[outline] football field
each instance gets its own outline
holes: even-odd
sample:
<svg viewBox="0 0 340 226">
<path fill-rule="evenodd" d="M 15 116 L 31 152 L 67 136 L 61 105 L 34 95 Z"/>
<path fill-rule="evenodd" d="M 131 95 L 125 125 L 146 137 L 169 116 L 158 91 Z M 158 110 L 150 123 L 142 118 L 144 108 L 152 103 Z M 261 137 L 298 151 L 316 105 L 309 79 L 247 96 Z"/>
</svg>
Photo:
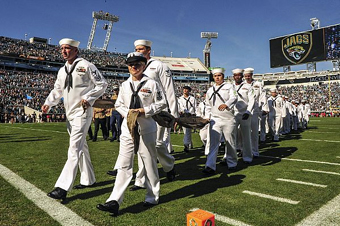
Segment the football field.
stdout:
<svg viewBox="0 0 340 226">
<path fill-rule="evenodd" d="M 289 225 L 340 225 L 340 118 L 312 118 L 308 129 L 282 136 L 280 142 L 268 142 L 260 146 L 260 158 L 255 159 L 251 165 L 245 165 L 240 158 L 237 170 L 229 171 L 226 166 L 217 164 L 217 173 L 209 178 L 202 173 L 206 159 L 198 133 L 193 134 L 194 149 L 187 153 L 183 152 L 183 134 L 171 134 L 175 152 L 177 178 L 172 182 L 168 182 L 159 164 L 159 171 L 161 182 L 160 204 L 151 208 L 143 208 L 145 190 L 131 191 L 127 189 L 118 217 L 112 217 L 106 212 L 99 211 L 95 206 L 99 203 L 104 203 L 111 193 L 115 178 L 106 174 L 107 170 L 112 170 L 119 151 L 119 143 L 104 141 L 100 135 L 97 142 L 88 141 L 92 161 L 98 181 L 94 187 L 70 191 L 64 204 L 45 195 L 52 190 L 67 158 L 68 136 L 65 123 L 19 124 L 0 124 L 0 225 L 143 225 L 175 226 L 186 225 L 186 214 L 196 209 L 202 209 L 215 214 L 216 225 Z M 137 172 L 137 160 L 133 171 Z M 79 176 L 74 183 L 79 185 Z M 220 152 L 218 162 L 224 154 Z"/>
</svg>

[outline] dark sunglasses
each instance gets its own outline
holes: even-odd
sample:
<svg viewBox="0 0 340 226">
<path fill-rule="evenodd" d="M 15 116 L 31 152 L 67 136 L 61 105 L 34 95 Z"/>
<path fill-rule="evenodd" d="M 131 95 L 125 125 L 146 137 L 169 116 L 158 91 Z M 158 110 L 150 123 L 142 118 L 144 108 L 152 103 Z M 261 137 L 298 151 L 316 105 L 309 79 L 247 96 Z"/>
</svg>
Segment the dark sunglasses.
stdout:
<svg viewBox="0 0 340 226">
<path fill-rule="evenodd" d="M 129 63 L 128 66 L 130 67 L 134 66 L 135 67 L 140 67 L 143 65 L 140 63 Z"/>
</svg>

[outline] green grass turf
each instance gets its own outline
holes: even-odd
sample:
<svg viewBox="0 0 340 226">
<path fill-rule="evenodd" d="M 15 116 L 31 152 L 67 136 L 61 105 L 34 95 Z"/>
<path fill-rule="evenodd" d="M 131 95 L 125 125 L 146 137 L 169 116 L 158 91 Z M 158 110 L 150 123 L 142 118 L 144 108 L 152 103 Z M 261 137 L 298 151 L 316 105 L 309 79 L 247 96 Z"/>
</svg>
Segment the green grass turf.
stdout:
<svg viewBox="0 0 340 226">
<path fill-rule="evenodd" d="M 244 165 L 240 159 L 237 171 L 229 172 L 225 166 L 217 165 L 217 175 L 206 177 L 200 172 L 204 166 L 206 158 L 200 148 L 202 144 L 197 133 L 192 135 L 195 148 L 188 153 L 183 152 L 182 142 L 183 134 L 172 134 L 172 139 L 174 146 L 176 162 L 176 169 L 178 176 L 174 182 L 168 182 L 160 166 L 161 191 L 160 204 L 152 208 L 146 209 L 142 206 L 145 190 L 133 192 L 126 190 L 124 201 L 120 208 L 120 217 L 114 218 L 96 209 L 97 203 L 104 203 L 111 193 L 115 178 L 106 174 L 114 165 L 118 152 L 119 143 L 104 141 L 100 136 L 97 142 L 88 142 L 97 180 L 96 187 L 79 190 L 72 190 L 68 195 L 68 200 L 65 205 L 82 217 L 95 225 L 186 225 L 186 214 L 193 208 L 201 208 L 237 220 L 253 225 L 294 225 L 315 211 L 340 193 L 340 176 L 301 171 L 304 169 L 309 169 L 335 172 L 340 173 L 340 166 L 303 162 L 299 162 L 261 157 L 257 159 L 250 165 Z M 45 123 L 43 124 L 0 124 L 0 163 L 7 167 L 28 181 L 47 193 L 52 190 L 55 183 L 67 158 L 68 136 L 65 123 Z M 334 118 L 311 119 L 308 130 L 283 136 L 280 142 L 269 142 L 260 146 L 261 155 L 318 161 L 340 163 L 340 143 L 322 142 L 313 140 L 331 140 L 339 141 L 340 119 Z M 57 225 L 57 223 L 0 177 L 1 204 L 0 211 L 0 225 Z M 241 193 L 245 190 L 301 201 L 296 205 L 286 204 Z M 289 183 L 275 180 L 279 178 L 295 180 L 327 185 L 326 189 Z M 216 225 L 227 225 L 218 220 Z M 74 184 L 80 183 L 78 176 Z M 134 171 L 136 172 L 137 166 L 135 161 Z"/>
</svg>

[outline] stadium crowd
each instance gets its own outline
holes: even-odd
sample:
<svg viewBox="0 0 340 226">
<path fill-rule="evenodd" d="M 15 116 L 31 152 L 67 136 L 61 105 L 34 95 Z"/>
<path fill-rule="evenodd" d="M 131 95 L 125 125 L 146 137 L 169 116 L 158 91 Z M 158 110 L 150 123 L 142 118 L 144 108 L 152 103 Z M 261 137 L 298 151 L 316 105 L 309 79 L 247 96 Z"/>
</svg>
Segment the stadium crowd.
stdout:
<svg viewBox="0 0 340 226">
<path fill-rule="evenodd" d="M 49 90 L 53 87 L 55 80 L 55 74 L 49 73 L 23 71 L 19 71 L 0 69 L 0 91 L 1 95 L 0 100 L 0 122 L 10 122 L 9 117 L 12 113 L 16 119 L 15 122 L 20 122 L 24 121 L 18 118 L 23 114 L 23 107 L 26 106 L 34 109 L 39 110 Z M 331 92 L 331 102 L 333 108 L 340 108 L 340 86 L 339 82 L 332 82 L 330 88 L 329 87 L 328 83 L 309 85 L 281 86 L 278 89 L 279 93 L 288 96 L 290 100 L 300 101 L 304 99 L 308 100 L 311 107 L 312 116 L 330 116 L 329 95 Z M 175 81 L 176 97 L 181 95 L 184 86 L 189 86 L 192 88 L 192 92 L 198 100 L 198 104 L 203 99 L 203 95 L 208 89 L 210 85 L 206 83 L 183 82 Z M 110 98 L 113 93 L 113 87 L 122 83 L 125 79 L 107 78 L 108 86 L 104 98 Z M 49 121 L 59 121 L 62 119 L 60 115 L 64 114 L 64 110 L 61 102 L 58 106 L 52 108 L 51 113 L 54 119 L 46 118 Z"/>
<path fill-rule="evenodd" d="M 27 58 L 34 58 L 54 62 L 64 62 L 64 61 L 60 54 L 60 48 L 59 46 L 36 42 L 30 43 L 29 41 L 16 39 L 0 36 L 0 55 L 8 55 Z M 92 62 L 96 65 L 102 67 L 110 66 L 114 66 L 119 68 L 125 66 L 125 62 L 126 54 L 102 51 L 93 51 L 84 49 L 80 49 L 80 56 Z"/>
</svg>

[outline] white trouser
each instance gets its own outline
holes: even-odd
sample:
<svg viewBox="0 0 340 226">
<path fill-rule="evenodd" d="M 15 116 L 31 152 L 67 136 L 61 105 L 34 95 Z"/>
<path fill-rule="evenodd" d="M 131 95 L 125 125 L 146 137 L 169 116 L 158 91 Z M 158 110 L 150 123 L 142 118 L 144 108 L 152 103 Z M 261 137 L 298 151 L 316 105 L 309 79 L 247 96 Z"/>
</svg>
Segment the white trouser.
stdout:
<svg viewBox="0 0 340 226">
<path fill-rule="evenodd" d="M 235 117 L 236 123 L 236 127 L 240 126 L 240 128 L 242 139 L 242 157 L 244 161 L 251 162 L 253 158 L 252 154 L 251 137 L 251 125 L 252 115 L 249 115 L 248 119 L 246 120 L 242 120 L 242 114 L 237 114 Z"/>
<path fill-rule="evenodd" d="M 283 126 L 283 132 L 285 133 L 289 133 L 290 131 L 290 114 L 288 114 L 283 120 L 284 125 Z"/>
<path fill-rule="evenodd" d="M 267 114 L 265 115 L 261 115 L 260 128 L 260 139 L 262 142 L 266 141 L 266 133 L 267 133 L 266 129 L 266 125 L 268 122 L 267 118 Z"/>
<path fill-rule="evenodd" d="M 192 130 L 189 128 L 183 127 L 184 136 L 183 139 L 183 143 L 185 146 L 189 146 L 189 148 L 192 144 L 191 134 Z"/>
<path fill-rule="evenodd" d="M 164 134 L 164 139 L 163 139 L 167 148 L 168 152 L 171 153 L 173 149 L 171 142 L 171 128 L 166 128 Z"/>
<path fill-rule="evenodd" d="M 268 120 L 269 125 L 271 132 L 274 141 L 279 141 L 279 133 L 280 131 L 282 118 L 281 115 L 277 114 L 276 115 L 270 114 Z"/>
<path fill-rule="evenodd" d="M 159 178 L 157 165 L 156 150 L 156 133 L 149 133 L 140 136 L 140 141 L 138 153 L 143 161 L 142 165 L 145 171 L 145 184 L 147 191 L 145 201 L 150 203 L 157 204 L 159 200 L 160 183 Z M 128 131 L 122 131 L 120 138 L 120 148 L 118 157 L 116 165 L 118 171 L 115 182 L 113 190 L 110 196 L 106 202 L 110 201 L 115 200 L 120 204 L 122 203 L 124 197 L 124 193 L 132 179 L 133 175 L 134 151 L 134 146 L 133 141 Z"/>
<path fill-rule="evenodd" d="M 237 155 L 235 145 L 235 131 L 236 133 L 235 124 L 236 124 L 235 120 L 232 116 L 231 118 L 222 118 L 224 119 L 216 118 L 211 118 L 210 122 L 209 141 L 208 143 L 210 144 L 209 153 L 207 157 L 206 167 L 216 170 L 216 162 L 219 148 L 222 134 L 224 135 L 226 146 L 225 144 L 225 149 L 227 160 L 228 167 L 233 167 L 237 166 Z"/>
<path fill-rule="evenodd" d="M 293 130 L 297 130 L 298 128 L 298 117 L 297 116 L 293 116 L 292 121 L 292 128 Z"/>
<path fill-rule="evenodd" d="M 254 112 L 252 116 L 251 123 L 251 140 L 252 152 L 253 156 L 259 156 L 259 121 L 259 114 L 258 112 Z"/>
<path fill-rule="evenodd" d="M 241 151 L 242 153 L 243 147 L 243 143 L 241 130 L 239 124 L 236 128 L 236 149 L 237 151 Z"/>
<path fill-rule="evenodd" d="M 87 143 L 86 138 L 87 132 L 91 123 L 92 118 L 92 114 L 86 114 L 86 116 L 76 117 L 69 121 L 67 119 L 67 129 L 70 136 L 69 146 L 68 151 L 68 158 L 60 175 L 55 185 L 55 186 L 63 189 L 70 192 L 77 174 L 78 165 L 81 174 L 80 177 L 80 184 L 85 185 L 90 185 L 94 184 L 96 180 L 93 167 L 91 161 Z"/>
<path fill-rule="evenodd" d="M 157 123 L 157 132 L 156 147 L 156 151 L 157 157 L 165 172 L 168 172 L 172 170 L 174 166 L 175 158 L 169 153 L 165 143 L 164 140 L 165 127 L 159 126 Z M 145 167 L 143 166 L 143 162 L 139 152 L 137 153 L 138 157 L 138 171 L 136 174 L 135 185 L 141 187 L 145 187 Z"/>
<path fill-rule="evenodd" d="M 200 134 L 200 138 L 203 144 L 206 145 L 207 141 L 208 132 L 209 126 L 209 124 L 206 124 L 201 130 L 200 128 L 199 136 Z"/>
</svg>

